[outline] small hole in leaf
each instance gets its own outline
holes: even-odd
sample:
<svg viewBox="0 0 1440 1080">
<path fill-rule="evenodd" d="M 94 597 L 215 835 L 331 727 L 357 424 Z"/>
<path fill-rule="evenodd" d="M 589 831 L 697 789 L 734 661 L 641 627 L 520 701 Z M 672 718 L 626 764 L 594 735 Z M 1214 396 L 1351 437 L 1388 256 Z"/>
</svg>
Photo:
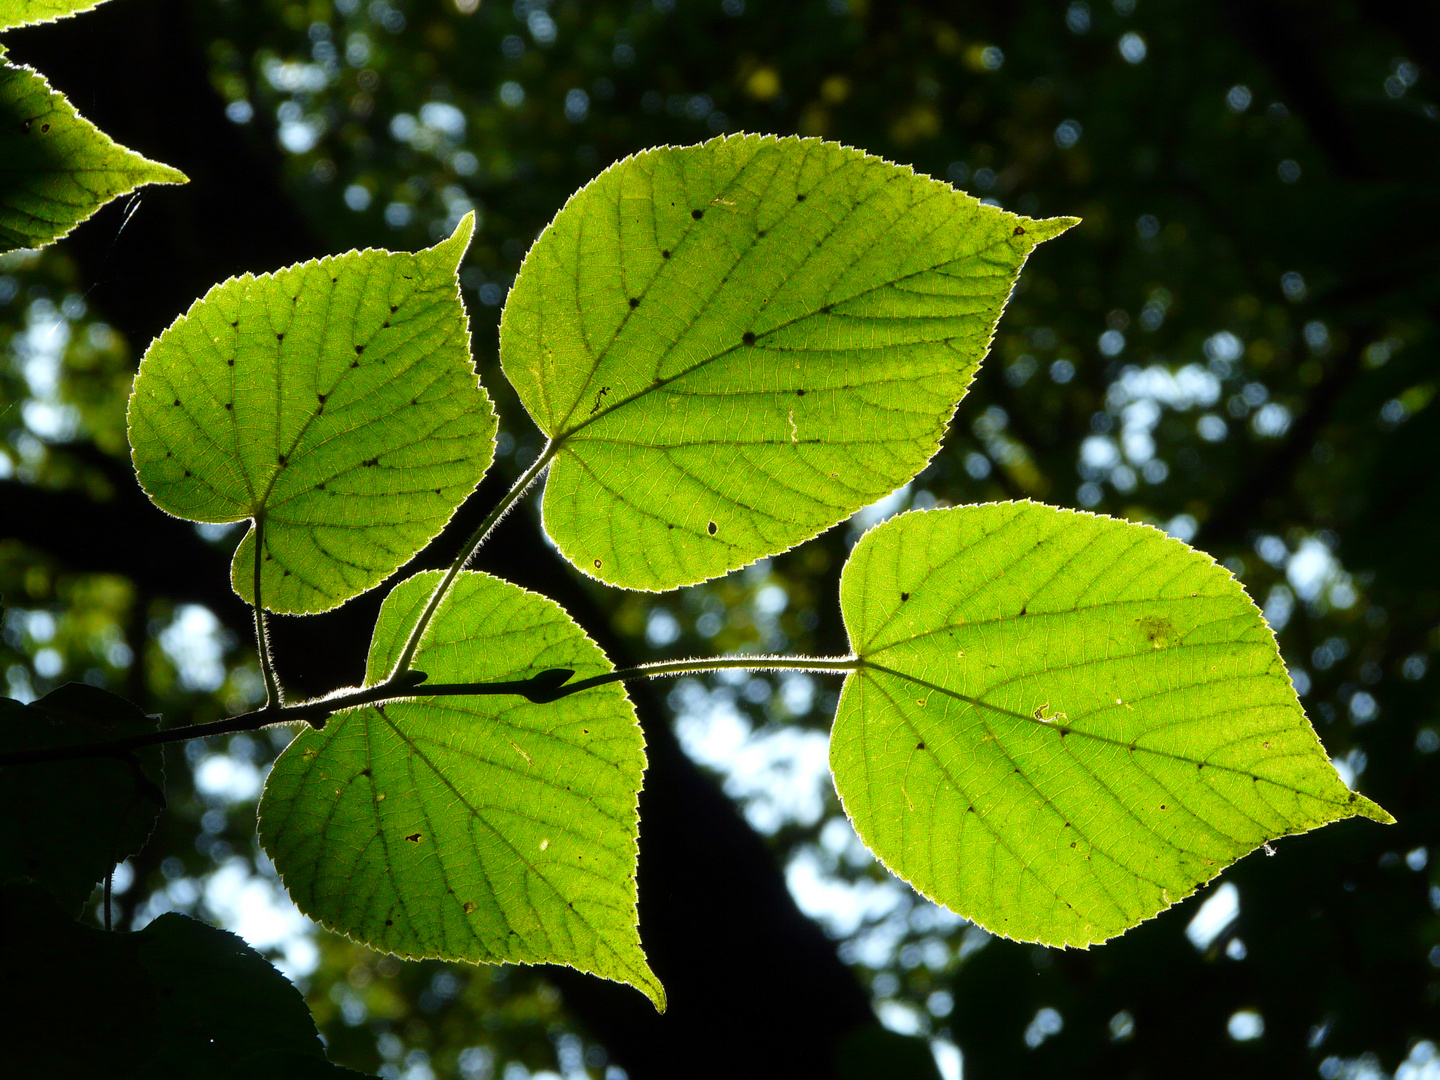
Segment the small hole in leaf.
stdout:
<svg viewBox="0 0 1440 1080">
<path fill-rule="evenodd" d="M 283 332 L 275 334 L 277 341 L 283 341 L 285 336 Z"/>
<path fill-rule="evenodd" d="M 717 525 L 714 521 L 710 521 L 707 526 L 708 532 L 712 536 L 716 534 L 718 529 Z"/>
<path fill-rule="evenodd" d="M 173 407 L 178 407 L 182 404 L 179 399 L 175 399 L 173 403 Z"/>
<path fill-rule="evenodd" d="M 923 741 L 919 741 L 916 746 L 916 750 L 922 750 L 926 749 L 926 745 Z"/>
<path fill-rule="evenodd" d="M 662 258 L 667 259 L 671 258 L 671 252 L 668 250 L 661 250 Z"/>
<path fill-rule="evenodd" d="M 387 320 L 382 323 L 382 328 L 389 328 L 391 324 L 389 320 Z"/>
<path fill-rule="evenodd" d="M 806 390 L 802 388 L 803 389 L 797 389 L 797 396 L 803 397 L 806 393 Z"/>
<path fill-rule="evenodd" d="M 319 403 L 323 405 L 327 400 L 328 395 L 324 394 L 317 394 L 318 399 Z"/>
<path fill-rule="evenodd" d="M 231 321 L 232 328 L 238 328 L 238 320 Z"/>
<path fill-rule="evenodd" d="M 801 202 L 805 201 L 806 196 L 802 193 L 797 193 L 796 198 L 796 202 Z"/>
<path fill-rule="evenodd" d="M 697 221 L 703 218 L 703 210 L 696 209 L 691 212 L 692 218 Z"/>
<path fill-rule="evenodd" d="M 184 474 L 186 478 L 191 477 L 192 474 L 190 470 L 186 469 Z"/>
<path fill-rule="evenodd" d="M 384 925 L 388 927 L 393 925 L 393 919 L 386 918 Z"/>
<path fill-rule="evenodd" d="M 421 834 L 417 832 L 406 836 L 405 838 L 408 842 L 417 843 L 421 840 L 422 836 Z"/>
<path fill-rule="evenodd" d="M 602 559 L 594 559 L 594 566 L 598 569 L 602 567 Z"/>
<path fill-rule="evenodd" d="M 434 489 L 434 493 L 438 496 L 442 493 L 442 489 L 438 488 Z"/>
<path fill-rule="evenodd" d="M 47 123 L 41 125 L 41 134 L 47 133 L 50 129 L 50 125 Z"/>
<path fill-rule="evenodd" d="M 908 601 L 910 593 L 901 591 L 901 603 Z"/>
<path fill-rule="evenodd" d="M 356 345 L 354 348 L 357 355 L 363 354 L 365 346 L 363 345 Z"/>
<path fill-rule="evenodd" d="M 399 308 L 395 305 L 390 305 L 389 309 L 392 314 L 396 312 Z"/>
<path fill-rule="evenodd" d="M 287 459 L 286 455 L 280 454 L 277 458 L 278 463 L 283 467 L 287 465 Z"/>
<path fill-rule="evenodd" d="M 320 481 L 317 485 L 319 490 L 325 490 L 325 483 Z"/>
<path fill-rule="evenodd" d="M 759 230 L 757 234 L 757 238 L 765 238 L 767 235 L 767 230 Z"/>
<path fill-rule="evenodd" d="M 232 358 L 227 361 L 227 365 L 233 367 L 235 364 L 235 360 Z"/>
<path fill-rule="evenodd" d="M 1025 235 L 1025 229 L 1021 226 L 1016 226 L 1012 235 L 1019 236 Z"/>
<path fill-rule="evenodd" d="M 360 367 L 358 359 L 351 363 L 350 367 L 353 369 Z"/>
<path fill-rule="evenodd" d="M 233 403 L 226 402 L 224 408 L 228 411 L 233 411 Z"/>
<path fill-rule="evenodd" d="M 742 342 L 748 346 L 755 344 L 756 337 L 753 332 L 747 331 L 742 336 Z"/>
<path fill-rule="evenodd" d="M 629 306 L 632 310 L 638 307 L 640 302 L 639 298 L 631 297 L 628 302 Z"/>
</svg>

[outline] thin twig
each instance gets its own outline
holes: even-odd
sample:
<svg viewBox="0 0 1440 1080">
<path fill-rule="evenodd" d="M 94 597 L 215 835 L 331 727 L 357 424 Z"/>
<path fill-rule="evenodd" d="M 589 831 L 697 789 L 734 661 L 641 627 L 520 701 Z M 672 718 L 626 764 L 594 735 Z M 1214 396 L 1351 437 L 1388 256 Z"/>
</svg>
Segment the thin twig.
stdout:
<svg viewBox="0 0 1440 1080">
<path fill-rule="evenodd" d="M 407 672 L 429 623 L 461 570 L 468 564 L 496 526 L 543 473 L 559 449 L 559 444 L 552 441 L 547 443 L 535 460 L 466 541 L 458 555 L 434 590 L 410 635 L 391 674 L 392 679 Z"/>
<path fill-rule="evenodd" d="M 264 516 L 263 512 L 255 516 L 255 549 L 253 579 L 253 608 L 258 652 L 266 690 L 265 710 L 274 710 L 283 706 L 283 699 L 274 667 L 269 643 L 261 592 L 261 576 Z"/>
<path fill-rule="evenodd" d="M 126 755 L 146 747 L 300 722 L 321 729 L 331 715 L 342 710 L 399 699 L 447 696 L 517 695 L 542 705 L 600 686 L 623 681 L 723 670 L 797 670 L 821 673 L 843 673 L 858 670 L 864 662 L 853 656 L 828 657 L 744 655 L 735 657 L 699 658 L 660 662 L 614 671 L 568 683 L 574 672 L 564 668 L 547 669 L 526 679 L 489 682 L 423 685 L 425 673 L 412 671 L 397 675 L 374 687 L 346 689 L 302 704 L 268 707 L 214 722 L 147 732 L 102 743 L 49 747 L 0 754 L 0 767 Z"/>
</svg>

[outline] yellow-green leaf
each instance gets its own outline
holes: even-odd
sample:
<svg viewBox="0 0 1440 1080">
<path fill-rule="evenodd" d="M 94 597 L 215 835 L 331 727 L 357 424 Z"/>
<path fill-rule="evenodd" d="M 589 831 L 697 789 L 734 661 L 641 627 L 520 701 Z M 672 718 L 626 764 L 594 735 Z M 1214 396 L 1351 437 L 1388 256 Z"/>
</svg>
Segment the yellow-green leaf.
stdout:
<svg viewBox="0 0 1440 1080">
<path fill-rule="evenodd" d="M 1272 839 L 1357 815 L 1390 822 L 1387 812 L 1343 784 L 1302 710 L 1268 626 L 1234 577 L 1203 554 L 1147 526 L 1022 502 L 906 514 L 874 529 L 857 544 L 842 574 L 841 610 L 860 668 L 846 678 L 832 736 L 831 762 L 838 791 L 862 838 L 888 867 L 922 893 L 1000 935 L 1054 945 L 1086 945 L 1110 938 L 1186 897 L 1232 862 Z"/>
<path fill-rule="evenodd" d="M 290 613 L 325 611 L 380 583 L 438 534 L 492 463 L 496 425 L 489 398 L 478 383 L 470 354 L 468 322 L 458 291 L 457 270 L 475 227 L 471 213 L 448 240 L 417 254 L 369 250 L 302 263 L 272 274 L 235 278 L 215 287 L 152 343 L 142 362 L 128 408 L 132 455 L 141 485 L 156 504 L 174 515 L 201 522 L 263 521 L 262 599 L 267 610 Z M 255 532 L 253 527 L 235 554 L 231 581 L 238 595 L 253 603 Z"/>
<path fill-rule="evenodd" d="M 817 140 L 738 135 L 692 147 L 651 149 L 614 165 L 570 199 L 528 254 L 505 307 L 500 335 L 503 368 L 555 452 L 544 497 L 544 524 L 564 555 L 584 572 L 612 584 L 655 591 L 702 581 L 803 542 L 911 479 L 929 460 L 984 354 L 1021 266 L 1036 245 L 1075 224 L 1071 217 L 1036 221 L 983 204 L 945 184 L 850 148 Z"/>
</svg>

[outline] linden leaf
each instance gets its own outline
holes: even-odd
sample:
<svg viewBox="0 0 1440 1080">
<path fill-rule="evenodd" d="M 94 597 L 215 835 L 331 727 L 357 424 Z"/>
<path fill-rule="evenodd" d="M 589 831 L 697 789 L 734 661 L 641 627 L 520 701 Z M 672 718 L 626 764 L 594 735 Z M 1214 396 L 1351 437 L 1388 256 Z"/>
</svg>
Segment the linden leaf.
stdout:
<svg viewBox="0 0 1440 1080">
<path fill-rule="evenodd" d="M 302 732 L 281 755 L 269 776 L 259 811 L 261 839 L 300 909 L 338 933 L 404 957 L 494 962 L 557 963 L 637 987 L 663 1010 L 665 992 L 645 962 L 636 927 L 637 798 L 645 764 L 642 735 L 624 688 L 615 682 L 540 705 L 518 696 L 424 696 L 337 713 L 321 730 Z M 487 574 L 459 574 L 421 641 L 413 663 L 435 683 L 512 681 L 563 668 L 581 679 L 613 670 L 601 651 L 556 603 Z M 376 626 L 366 673 L 371 686 L 387 677 L 441 574 L 430 571 L 405 580 L 388 595 Z"/>
<path fill-rule="evenodd" d="M 306 262 L 260 277 L 245 275 L 216 286 L 150 345 L 140 367 L 128 408 L 132 455 L 141 486 L 161 509 L 196 522 L 263 522 L 262 597 L 267 610 L 289 613 L 323 612 L 379 584 L 439 533 L 491 464 L 497 425 L 488 396 L 478 383 L 469 350 L 468 320 L 458 293 L 457 270 L 475 227 L 472 212 L 449 239 L 419 254 L 368 250 Z M 255 531 L 252 527 L 233 558 L 232 585 L 241 597 L 253 603 Z"/>
<path fill-rule="evenodd" d="M 835 143 L 745 135 L 720 138 L 698 147 L 651 149 L 616 164 L 572 197 L 528 253 L 502 315 L 501 356 L 505 371 L 554 453 L 544 497 L 544 525 L 565 556 L 584 572 L 614 585 L 655 591 L 698 582 L 801 543 L 907 482 L 927 464 L 984 354 L 1022 264 L 1037 244 L 1066 230 L 1076 219 L 1034 221 L 985 204 L 938 181 Z"/>
<path fill-rule="evenodd" d="M 79 114 L 63 95 L 53 90 L 43 76 L 28 67 L 0 62 L 0 252 L 45 245 L 63 237 L 106 203 L 145 184 L 184 184 L 188 179 L 176 169 L 154 162 L 116 143 Z"/>
<path fill-rule="evenodd" d="M 1115 936 L 1186 897 L 1240 857 L 1272 839 L 1356 815 L 1392 822 L 1385 810 L 1345 787 L 1304 714 L 1268 626 L 1234 577 L 1203 554 L 1147 526 L 1023 502 L 905 514 L 873 530 L 857 544 L 842 574 L 841 610 L 860 669 L 847 676 L 832 733 L 831 763 L 838 792 L 861 837 L 887 866 L 920 892 L 999 935 L 1053 945 L 1088 945 Z"/>
</svg>

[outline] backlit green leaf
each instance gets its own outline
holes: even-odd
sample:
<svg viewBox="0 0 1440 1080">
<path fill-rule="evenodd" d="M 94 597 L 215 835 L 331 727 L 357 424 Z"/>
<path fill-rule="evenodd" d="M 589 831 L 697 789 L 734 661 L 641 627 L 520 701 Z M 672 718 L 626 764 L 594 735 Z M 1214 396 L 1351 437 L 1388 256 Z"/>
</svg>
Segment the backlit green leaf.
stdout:
<svg viewBox="0 0 1440 1080">
<path fill-rule="evenodd" d="M 164 805 L 161 747 L 154 746 L 122 756 L 86 758 L 62 762 L 14 765 L 0 770 L 0 819 L 12 825 L 0 832 L 0 881 L 31 880 L 49 890 L 72 915 L 78 913 L 98 883 L 119 862 L 143 848 Z M 0 749 L 7 752 L 108 742 L 153 731 L 157 723 L 129 701 L 87 684 L 69 683 L 26 705 L 0 697 Z"/>
<path fill-rule="evenodd" d="M 614 585 L 655 590 L 699 582 L 804 541 L 911 479 L 929 460 L 984 354 L 1022 263 L 1037 244 L 1066 230 L 1076 219 L 1036 221 L 993 208 L 940 182 L 836 143 L 746 135 L 720 138 L 698 147 L 647 150 L 610 168 L 570 200 L 529 252 L 504 309 L 501 360 L 529 413 L 558 449 L 545 489 L 544 524 L 562 552 L 584 572 Z"/>
<path fill-rule="evenodd" d="M 78 114 L 65 97 L 52 89 L 43 76 L 29 68 L 0 62 L 0 252 L 48 244 L 65 235 L 106 203 L 145 184 L 180 184 L 188 181 L 182 173 L 120 146 Z"/>
<path fill-rule="evenodd" d="M 396 955 L 487 962 L 559 963 L 637 987 L 663 1009 L 664 991 L 644 960 L 636 927 L 637 798 L 645 763 L 643 738 L 622 686 L 609 683 L 541 706 L 517 696 L 425 697 L 337 713 L 321 731 L 305 731 L 284 751 L 269 777 L 260 807 L 261 839 L 300 909 L 335 931 Z M 414 663 L 433 683 L 518 680 L 555 668 L 570 668 L 578 679 L 613 670 L 599 649 L 556 603 L 486 574 L 460 574 L 422 639 Z M 398 585 L 385 600 L 372 644 L 366 677 L 373 684 L 387 677 L 440 574 L 424 572 Z"/>
<path fill-rule="evenodd" d="M 100 5 L 105 0 L 0 0 L 0 31 L 18 27 L 54 21 L 91 10 Z"/>
<path fill-rule="evenodd" d="M 1108 939 L 1184 898 L 1229 864 L 1267 841 L 1358 814 L 1389 823 L 1390 815 L 1343 784 L 1304 715 L 1268 627 L 1237 581 L 1207 556 L 1147 526 L 1022 502 L 906 514 L 871 531 L 857 544 L 841 578 L 842 611 L 861 669 L 847 676 L 832 735 L 831 762 L 837 789 L 862 838 L 889 868 L 930 897 L 1002 936 L 1054 945 L 1086 945 Z"/>
<path fill-rule="evenodd" d="M 141 485 L 161 509 L 196 522 L 263 520 L 265 552 L 261 590 L 266 609 L 303 614 L 327 610 L 381 582 L 437 535 L 492 461 L 496 420 L 470 360 L 468 322 L 458 292 L 457 270 L 475 225 L 471 213 L 447 241 L 417 254 L 368 250 L 302 263 L 271 275 L 243 276 L 218 285 L 152 343 L 140 367 L 128 409 L 132 455 Z M 231 580 L 237 593 L 253 603 L 254 527 L 236 551 Z"/>
</svg>

